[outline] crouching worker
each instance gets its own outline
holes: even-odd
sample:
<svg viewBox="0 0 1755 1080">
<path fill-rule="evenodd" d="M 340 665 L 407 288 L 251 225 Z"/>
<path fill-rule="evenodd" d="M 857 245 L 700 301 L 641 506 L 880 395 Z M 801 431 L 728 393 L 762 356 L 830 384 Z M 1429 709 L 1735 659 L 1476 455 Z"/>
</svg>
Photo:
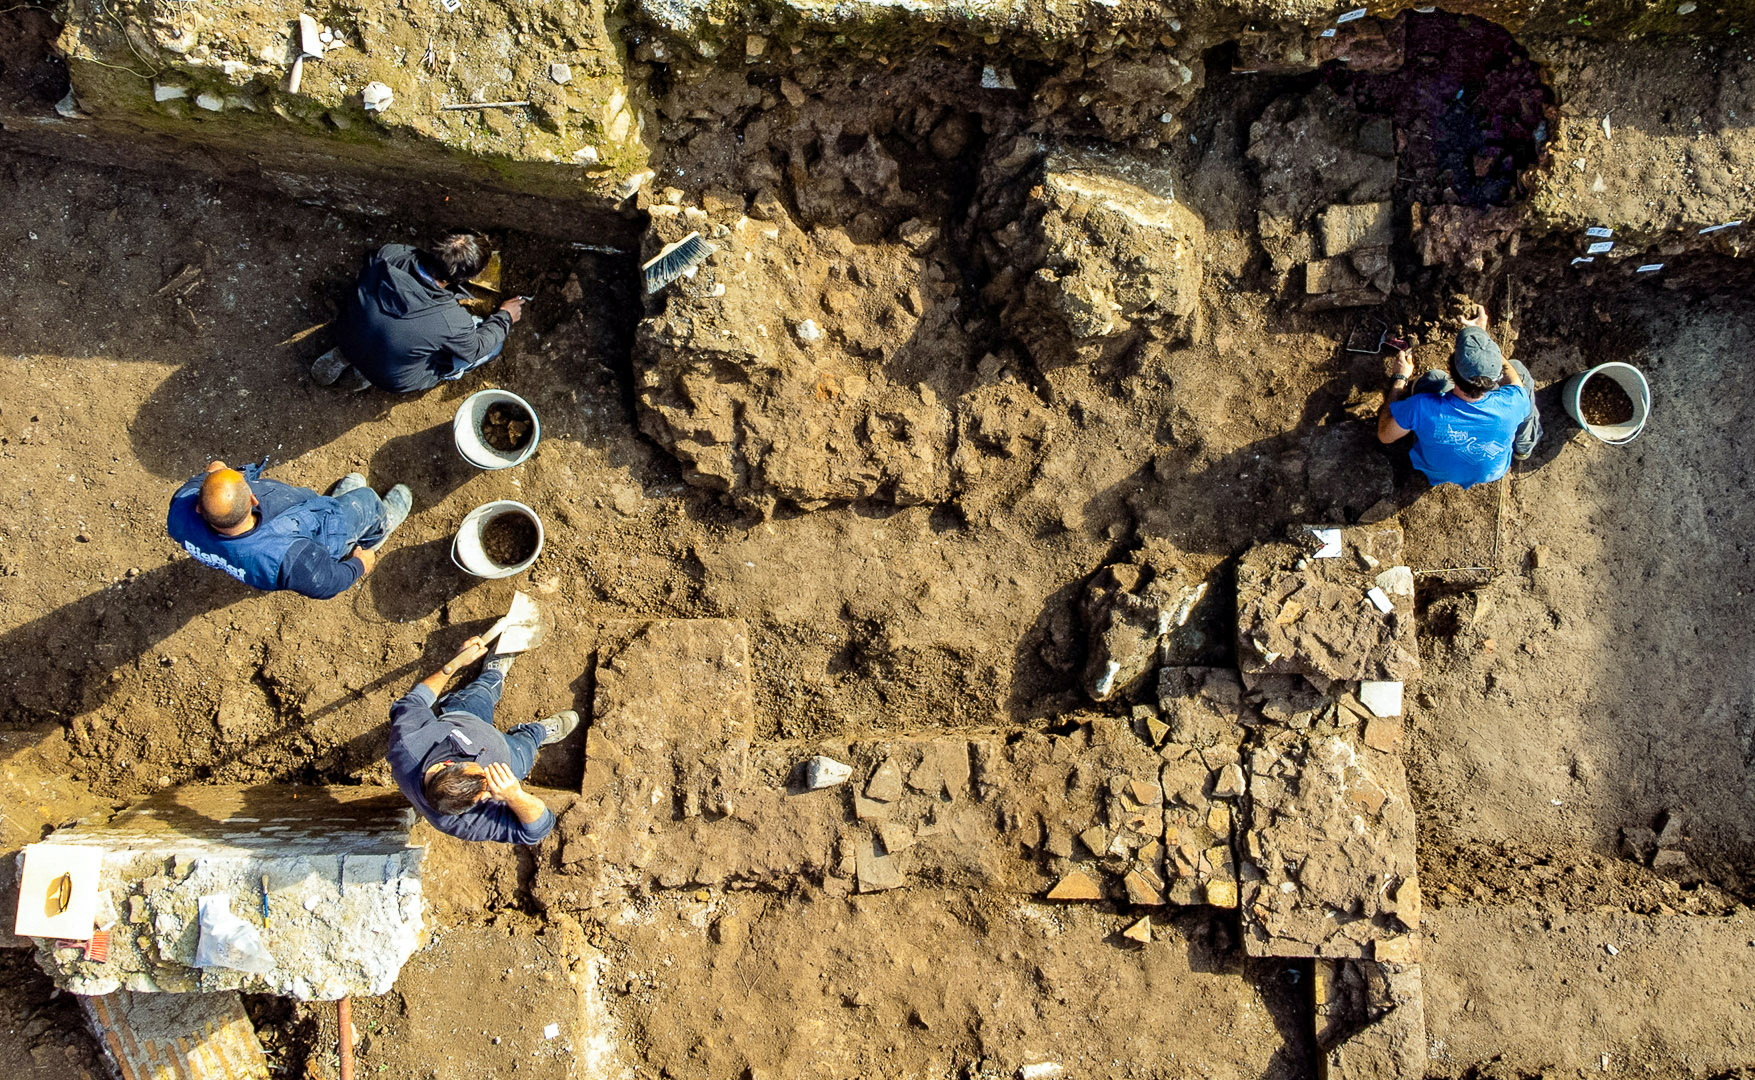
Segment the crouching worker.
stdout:
<svg viewBox="0 0 1755 1080">
<path fill-rule="evenodd" d="M 392 705 L 388 760 L 399 789 L 420 814 L 440 831 L 467 841 L 492 841 L 534 845 L 553 829 L 556 819 L 540 800 L 524 791 L 519 783 L 530 773 L 539 748 L 562 740 L 578 726 L 579 715 L 571 709 L 501 734 L 491 719 L 515 656 L 490 655 L 477 678 L 458 691 L 438 696 L 453 675 L 489 652 L 479 638 L 471 637 L 451 660 Z"/>
<path fill-rule="evenodd" d="M 1466 489 L 1504 477 L 1514 456 L 1519 460 L 1528 458 L 1541 438 L 1541 427 L 1534 400 L 1534 384 L 1525 365 L 1505 357 L 1486 331 L 1487 312 L 1478 305 L 1459 331 L 1447 371 L 1430 370 L 1410 387 L 1413 366 L 1411 354 L 1403 349 L 1390 362 L 1393 366 L 1378 415 L 1378 438 L 1390 444 L 1412 433 L 1411 463 L 1434 485 L 1453 483 Z"/>
<path fill-rule="evenodd" d="M 174 493 L 167 516 L 167 531 L 193 558 L 260 590 L 289 590 L 314 599 L 328 599 L 345 591 L 374 570 L 378 551 L 413 508 L 408 486 L 397 483 L 380 499 L 361 474 L 351 473 L 336 483 L 329 496 L 261 476 L 263 462 L 234 470 L 218 459 Z"/>
<path fill-rule="evenodd" d="M 514 296 L 484 320 L 473 315 L 460 304 L 469 297 L 463 285 L 481 273 L 492 254 L 490 240 L 476 233 L 453 233 L 442 238 L 430 252 L 399 244 L 386 245 L 369 257 L 337 323 L 338 347 L 318 358 L 312 368 L 312 379 L 320 385 L 339 385 L 348 389 L 376 388 L 394 392 L 421 392 L 443 381 L 455 380 L 501 355 L 511 326 L 521 318 L 523 300 Z"/>
</svg>

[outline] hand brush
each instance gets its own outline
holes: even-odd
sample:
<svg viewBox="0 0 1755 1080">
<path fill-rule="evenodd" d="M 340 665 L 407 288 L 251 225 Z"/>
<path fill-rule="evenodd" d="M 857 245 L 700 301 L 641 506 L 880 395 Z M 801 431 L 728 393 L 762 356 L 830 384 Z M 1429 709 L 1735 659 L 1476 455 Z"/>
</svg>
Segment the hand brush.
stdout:
<svg viewBox="0 0 1755 1080">
<path fill-rule="evenodd" d="M 703 239 L 698 232 L 692 232 L 680 240 L 666 246 L 655 256 L 641 266 L 646 292 L 649 296 L 679 278 L 713 254 L 715 249 Z"/>
</svg>

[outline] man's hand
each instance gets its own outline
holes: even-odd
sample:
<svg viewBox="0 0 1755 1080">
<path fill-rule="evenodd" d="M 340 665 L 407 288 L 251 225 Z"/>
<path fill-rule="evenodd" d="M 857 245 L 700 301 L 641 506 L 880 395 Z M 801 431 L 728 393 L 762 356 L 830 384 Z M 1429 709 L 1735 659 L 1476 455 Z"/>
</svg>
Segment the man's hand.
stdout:
<svg viewBox="0 0 1755 1080">
<path fill-rule="evenodd" d="M 507 764 L 497 762 L 486 765 L 484 782 L 487 793 L 496 801 L 510 805 L 523 794 L 519 782 Z"/>
<path fill-rule="evenodd" d="M 208 475 L 218 471 L 228 468 L 227 464 L 222 460 L 215 459 L 209 463 L 205 471 Z"/>
<path fill-rule="evenodd" d="M 548 810 L 542 801 L 524 791 L 508 765 L 501 762 L 485 765 L 485 790 L 491 798 L 510 807 L 515 815 L 523 824 L 530 825 L 540 820 Z"/>
<path fill-rule="evenodd" d="M 441 670 L 449 677 L 488 653 L 488 647 L 479 636 L 472 636 L 464 642 L 458 652 Z"/>
<path fill-rule="evenodd" d="M 1472 305 L 1472 311 L 1462 319 L 1462 326 L 1473 326 L 1485 330 L 1488 326 L 1488 314 L 1485 306 L 1477 303 Z"/>
<path fill-rule="evenodd" d="M 1411 350 L 1401 349 L 1396 352 L 1394 356 L 1386 359 L 1386 375 L 1392 379 L 1403 379 L 1410 378 L 1414 371 L 1413 359 Z"/>
<path fill-rule="evenodd" d="M 525 298 L 516 296 L 503 301 L 498 310 L 508 313 L 513 323 L 517 323 L 521 318 Z"/>
<path fill-rule="evenodd" d="M 362 577 L 369 575 L 375 567 L 377 556 L 375 550 L 357 546 L 350 553 L 348 557 L 358 559 L 363 566 Z"/>
</svg>

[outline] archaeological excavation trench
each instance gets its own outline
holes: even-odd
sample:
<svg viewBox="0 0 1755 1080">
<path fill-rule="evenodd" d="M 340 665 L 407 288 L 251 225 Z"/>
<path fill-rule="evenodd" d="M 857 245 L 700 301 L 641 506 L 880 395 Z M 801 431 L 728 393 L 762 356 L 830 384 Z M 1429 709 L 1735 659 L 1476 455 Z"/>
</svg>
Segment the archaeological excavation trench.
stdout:
<svg viewBox="0 0 1755 1080">
<path fill-rule="evenodd" d="M 22 898 L 20 851 L 44 843 L 95 859 L 105 953 L 38 935 L 0 938 L 0 1077 L 154 1076 L 153 1054 L 196 1074 L 339 1077 L 344 1040 L 355 1068 L 386 1077 L 1341 1077 L 1740 1076 L 1755 1066 L 1750 899 L 1755 812 L 1755 677 L 1744 593 L 1755 588 L 1744 434 L 1755 69 L 1742 10 L 1694 4 L 1405 7 L 1097 4 L 344 3 L 306 10 L 321 45 L 307 50 L 296 7 L 73 0 L 0 10 L 0 244 L 10 286 L 0 313 L 0 455 L 12 512 L 0 519 L 0 771 L 8 781 L 0 898 Z M 412 817 L 385 760 L 390 705 L 508 611 L 515 590 L 541 608 L 545 636 L 507 676 L 500 729 L 577 709 L 581 730 L 541 753 L 527 782 L 557 822 L 537 846 L 461 842 Z M 319 490 L 347 472 L 411 487 L 415 506 L 368 578 L 331 601 L 252 591 L 186 556 L 164 534 L 170 492 L 209 462 L 261 460 L 274 476 Z M 479 228 L 501 252 L 505 293 L 532 297 L 499 359 L 422 394 L 323 388 L 310 375 L 366 253 Z M 1504 477 L 1466 489 L 1427 483 L 1407 449 L 1376 438 L 1387 364 L 1404 340 L 1418 370 L 1444 367 L 1471 302 L 1531 378 L 1544 436 Z M 526 505 L 542 523 L 540 555 L 510 578 L 473 577 L 452 555 L 466 513 L 498 500 Z M 482 470 L 459 456 L 453 415 L 484 388 L 516 393 L 541 423 L 528 461 Z M 1618 361 L 1649 383 L 1649 416 L 1633 441 L 1610 446 L 1568 414 L 1568 380 Z M 260 971 L 196 963 L 200 899 L 216 894 L 257 931 L 273 963 Z M 712 252 L 650 295 L 640 264 L 695 233 Z M 521 516 L 481 541 L 497 567 L 522 563 L 537 535 Z M 1578 408 L 1605 426 L 1636 406 L 1589 382 Z M 536 433 L 496 412 L 480 438 L 510 454 Z"/>
</svg>

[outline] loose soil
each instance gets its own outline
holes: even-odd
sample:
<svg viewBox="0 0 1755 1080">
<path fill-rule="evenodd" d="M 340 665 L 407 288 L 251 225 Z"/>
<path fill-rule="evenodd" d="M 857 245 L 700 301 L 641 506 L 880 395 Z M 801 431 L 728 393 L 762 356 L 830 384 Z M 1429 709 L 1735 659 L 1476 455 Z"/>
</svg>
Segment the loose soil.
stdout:
<svg viewBox="0 0 1755 1080">
<path fill-rule="evenodd" d="M 1632 420 L 1635 414 L 1634 403 L 1621 385 L 1613 379 L 1599 375 L 1587 381 L 1581 391 L 1578 406 L 1586 421 L 1594 426 L 1612 426 L 1626 423 Z"/>
<path fill-rule="evenodd" d="M 1690 921 L 1745 911 L 1755 827 L 1755 641 L 1747 616 L 1755 503 L 1736 432 L 1755 422 L 1739 373 L 1754 292 L 1739 261 L 1697 251 L 1661 283 L 1578 277 L 1556 251 L 1532 250 L 1477 274 L 1398 255 L 1403 286 L 1374 312 L 1440 367 L 1455 327 L 1441 309 L 1459 291 L 1488 301 L 1497 338 L 1530 366 L 1548 433 L 1533 459 L 1493 486 L 1433 490 L 1371 435 L 1382 361 L 1342 349 L 1355 315 L 1304 310 L 1261 257 L 1250 128 L 1274 102 L 1336 77 L 1255 78 L 1212 70 L 1181 137 L 1152 149 L 1187 178 L 1177 194 L 1200 219 L 1198 305 L 1173 333 L 1141 332 L 1084 356 L 1002 328 L 1026 297 L 1000 240 L 1029 227 L 1031 185 L 992 180 L 1029 126 L 1018 98 L 973 93 L 954 61 L 830 63 L 804 55 L 783 81 L 733 60 L 710 80 L 671 83 L 660 61 L 640 60 L 665 117 L 656 189 L 775 218 L 775 260 L 819 280 L 834 346 L 912 408 L 972 401 L 943 432 L 926 433 L 898 409 L 848 435 L 883 443 L 892 474 L 774 472 L 764 495 L 682 453 L 747 438 L 748 427 L 659 437 L 637 357 L 637 260 L 572 250 L 573 237 L 504 229 L 493 238 L 517 273 L 557 286 L 576 277 L 581 300 L 534 303 L 493 365 L 426 395 L 339 394 L 309 384 L 309 361 L 333 342 L 292 336 L 332 317 L 363 251 L 471 223 L 477 202 L 383 189 L 370 208 L 343 209 L 176 169 L 141 173 L 0 149 L 0 257 L 14 278 L 0 318 L 0 451 L 12 510 L 0 520 L 0 714 L 5 727 L 62 738 L 65 776 L 117 801 L 180 783 L 381 782 L 388 706 L 504 611 L 513 584 L 467 578 L 446 555 L 458 519 L 484 501 L 517 497 L 552 527 L 526 579 L 553 632 L 511 678 L 497 718 L 503 727 L 572 706 L 589 715 L 598 627 L 617 619 L 740 618 L 749 622 L 758 740 L 1054 725 L 1084 707 L 1079 599 L 1092 575 L 1152 539 L 1221 562 L 1301 521 L 1355 522 L 1374 509 L 1402 520 L 1420 582 L 1422 675 L 1410 688 L 1408 767 L 1430 905 L 1624 910 Z M 585 932 L 606 958 L 598 980 L 631 1062 L 676 1076 L 981 1075 L 1052 1053 L 1091 1075 L 1312 1075 L 1307 964 L 1245 961 L 1232 917 L 1201 909 L 1154 919 L 1155 953 L 1118 941 L 1124 912 L 1010 903 L 934 887 L 830 900 L 802 883 L 796 891 L 666 889 L 595 919 Z M 521 977 L 567 979 L 577 954 L 539 935 L 582 913 L 536 904 L 530 881 L 566 851 L 560 835 L 538 850 L 473 849 L 432 837 L 429 898 L 440 941 L 386 998 L 358 1004 L 372 1040 L 361 1054 L 391 1076 L 560 1069 Z M 349 470 L 412 486 L 416 508 L 370 578 L 327 603 L 249 591 L 180 554 L 162 533 L 168 493 L 212 458 L 252 462 L 267 453 L 270 475 L 320 489 Z M 1535 154 L 1540 82 L 1502 38 L 1481 33 L 1463 67 L 1489 88 L 1459 113 L 1422 85 L 1382 87 L 1374 101 L 1441 144 L 1398 199 L 1513 204 Z M 1632 453 L 1584 438 L 1559 408 L 1563 379 L 1609 358 L 1650 373 L 1658 419 Z M 538 455 L 515 471 L 471 470 L 450 448 L 449 422 L 462 396 L 489 385 L 516 390 L 549 422 Z M 55 1031 L 77 1027 L 43 984 L 0 969 L 1 1001 L 32 1035 L 0 1037 L 0 1064 L 64 1053 Z M 321 1072 L 336 1035 L 326 1007 L 252 1003 L 288 1073 Z M 1619 854 L 1617 835 L 1667 809 L 1686 815 L 1688 866 L 1662 875 Z M 1051 87 L 1053 133 L 1096 136 L 1139 117 L 1083 107 L 1071 76 Z M 1518 997 L 1528 983 L 1466 970 L 1472 939 L 1447 937 L 1431 978 Z M 563 807 L 582 769 L 577 750 L 543 754 L 531 782 Z M 1616 116 L 1630 175 L 1671 166 L 1663 141 Z M 513 519 L 483 541 L 508 566 L 534 548 L 534 529 Z M 1637 51 L 1599 72 L 1601 82 L 1666 77 L 1680 100 L 1700 90 L 1640 67 Z M 796 402 L 835 401 L 851 380 L 826 364 Z M 53 89 L 44 68 L 11 66 L 8 88 Z M 1202 663 L 1235 661 L 1222 625 L 1201 643 Z M 1689 1074 L 1686 1059 L 1653 1052 L 1639 1062 L 1658 1076 Z M 717 370 L 683 387 L 708 399 L 734 383 Z M 1707 985 L 1734 985 L 1730 960 L 1706 953 Z M 1640 1029 L 1618 1012 L 1593 1021 L 1616 1039 Z M 476 1007 L 484 971 L 512 1004 Z M 1489 1065 L 1445 1059 L 1446 1076 Z"/>
<path fill-rule="evenodd" d="M 501 567 L 517 566 L 535 553 L 538 541 L 538 532 L 535 522 L 522 512 L 513 511 L 499 514 L 489 520 L 482 529 L 481 546 L 488 558 Z"/>
<path fill-rule="evenodd" d="M 489 446 L 504 453 L 514 453 L 522 449 L 528 444 L 533 432 L 533 424 L 527 411 L 512 404 L 501 402 L 490 406 L 484 414 L 481 426 L 482 437 Z"/>
</svg>

